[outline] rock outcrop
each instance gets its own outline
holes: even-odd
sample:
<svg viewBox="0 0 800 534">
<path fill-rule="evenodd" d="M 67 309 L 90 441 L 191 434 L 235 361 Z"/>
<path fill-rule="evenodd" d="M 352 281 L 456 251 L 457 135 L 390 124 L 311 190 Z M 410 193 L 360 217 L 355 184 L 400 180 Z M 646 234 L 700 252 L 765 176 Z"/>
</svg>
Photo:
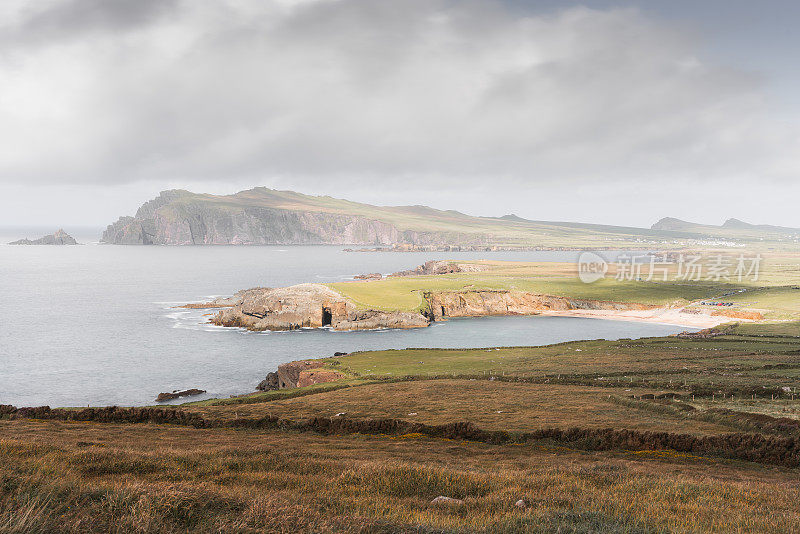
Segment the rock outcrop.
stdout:
<svg viewBox="0 0 800 534">
<path fill-rule="evenodd" d="M 362 274 L 352 277 L 356 280 L 363 280 L 368 281 L 381 280 L 384 276 L 380 273 L 371 273 L 367 274 Z"/>
<path fill-rule="evenodd" d="M 395 311 L 361 310 L 350 314 L 333 327 L 337 330 L 355 330 L 394 329 L 428 327 L 430 321 L 426 316 L 419 313 Z"/>
<path fill-rule="evenodd" d="M 195 309 L 222 308 L 231 307 L 241 302 L 244 291 L 240 291 L 230 297 L 218 297 L 210 301 L 206 302 L 190 303 L 179 306 L 176 308 Z"/>
<path fill-rule="evenodd" d="M 321 284 L 302 284 L 283 288 L 255 288 L 240 292 L 238 303 L 217 313 L 211 321 L 215 325 L 241 327 L 256 331 L 330 327 L 337 330 L 356 330 L 386 328 L 408 328 L 428 326 L 428 319 L 419 313 L 361 310 L 352 302 L 333 290 Z"/>
<path fill-rule="evenodd" d="M 206 391 L 194 388 L 182 391 L 167 392 L 161 393 L 157 396 L 156 401 L 159 402 L 163 402 L 180 398 L 188 396 L 194 396 L 206 393 Z"/>
<path fill-rule="evenodd" d="M 274 374 L 275 387 L 271 387 L 268 389 L 283 389 L 299 387 L 303 387 L 316 384 L 330 382 L 343 378 L 345 376 L 336 370 L 324 368 L 322 362 L 318 360 L 303 360 L 285 363 L 278 366 L 277 372 L 268 374 L 266 379 L 271 382 Z M 261 383 L 258 389 L 261 389 Z"/>
<path fill-rule="evenodd" d="M 18 240 L 10 243 L 12 245 L 77 245 L 78 243 L 73 237 L 66 233 L 63 229 L 59 229 L 53 234 L 47 235 L 35 240 L 25 239 Z"/>
<path fill-rule="evenodd" d="M 463 266 L 454 262 L 443 260 L 431 260 L 413 269 L 401 271 L 388 275 L 393 277 L 408 276 L 435 275 L 457 273 L 467 270 L 463 267 L 479 267 L 476 265 Z"/>
<path fill-rule="evenodd" d="M 459 507 L 465 504 L 464 500 L 441 495 L 431 500 L 430 505 L 438 507 Z"/>
<path fill-rule="evenodd" d="M 256 386 L 256 390 L 261 391 L 268 391 L 275 390 L 280 388 L 279 383 L 278 376 L 276 372 L 268 372 L 264 380 L 263 380 Z"/>
</svg>

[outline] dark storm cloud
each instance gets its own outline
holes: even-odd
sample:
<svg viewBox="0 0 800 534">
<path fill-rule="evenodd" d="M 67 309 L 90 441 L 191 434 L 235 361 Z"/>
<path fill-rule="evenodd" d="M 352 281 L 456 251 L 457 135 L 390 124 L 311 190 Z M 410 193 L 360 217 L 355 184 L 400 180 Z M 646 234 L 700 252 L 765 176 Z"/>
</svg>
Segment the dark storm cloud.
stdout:
<svg viewBox="0 0 800 534">
<path fill-rule="evenodd" d="M 736 177 L 782 177 L 795 172 L 796 130 L 767 116 L 757 76 L 704 61 L 692 36 L 655 21 L 636 10 L 571 8 L 524 15 L 497 2 L 326 0 L 254 2 L 74 1 L 53 3 L 32 13 L 24 2 L 0 32 L 17 37 L 12 52 L 0 53 L 0 143 L 8 149 L 0 153 L 0 181 L 48 183 L 128 183 L 141 180 L 260 181 L 277 175 L 312 185 L 334 180 L 346 186 L 367 178 L 388 178 L 386 187 L 452 182 L 514 184 L 558 181 L 592 183 L 602 180 L 721 180 Z"/>
<path fill-rule="evenodd" d="M 179 0 L 66 0 L 53 3 L 44 2 L 26 3 L 20 13 L 22 20 L 17 25 L 10 27 L 0 27 L 0 38 L 7 47 L 23 46 L 27 44 L 56 44 L 74 39 L 83 39 L 95 33 L 115 33 L 124 32 L 152 24 L 162 17 L 174 12 L 178 6 Z"/>
</svg>

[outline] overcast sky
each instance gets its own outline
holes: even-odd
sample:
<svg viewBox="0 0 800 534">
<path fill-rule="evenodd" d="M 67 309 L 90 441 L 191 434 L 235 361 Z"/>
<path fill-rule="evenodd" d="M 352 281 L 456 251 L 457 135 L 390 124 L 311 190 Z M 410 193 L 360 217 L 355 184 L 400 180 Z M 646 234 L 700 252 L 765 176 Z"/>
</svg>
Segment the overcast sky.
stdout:
<svg viewBox="0 0 800 534">
<path fill-rule="evenodd" d="M 609 1 L 439 0 L 60 0 L 0 1 L 0 225 L 106 225 L 168 187 L 226 194 L 260 185 L 381 204 L 424 204 L 481 215 L 513 213 L 529 218 L 648 226 L 665 215 L 718 224 L 727 218 L 800 227 L 800 77 L 797 70 L 799 3 L 793 1 L 675 0 L 660 2 Z"/>
</svg>

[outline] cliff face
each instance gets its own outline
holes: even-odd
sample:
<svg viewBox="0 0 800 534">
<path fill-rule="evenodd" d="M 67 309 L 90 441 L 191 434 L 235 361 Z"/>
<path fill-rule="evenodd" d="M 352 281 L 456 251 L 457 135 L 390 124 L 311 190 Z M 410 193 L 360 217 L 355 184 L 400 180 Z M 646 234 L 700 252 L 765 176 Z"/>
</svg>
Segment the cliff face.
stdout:
<svg viewBox="0 0 800 534">
<path fill-rule="evenodd" d="M 434 321 L 453 317 L 500 316 L 507 315 L 533 315 L 550 310 L 562 311 L 571 310 L 616 310 L 649 309 L 653 307 L 640 304 L 575 299 L 517 291 L 496 291 L 481 290 L 477 291 L 445 292 L 426 293 L 425 298 L 429 306 L 429 315 Z"/>
<path fill-rule="evenodd" d="M 203 245 L 250 244 L 373 244 L 388 245 L 403 241 L 407 237 L 391 225 L 383 222 L 359 217 L 317 212 L 292 211 L 255 207 L 232 211 L 201 205 L 187 205 L 178 210 L 173 209 L 157 210 L 149 217 L 123 217 L 107 228 L 103 235 L 102 242 L 120 244 Z"/>
<path fill-rule="evenodd" d="M 297 244 L 353 244 L 390 245 L 400 243 L 436 245 L 452 242 L 465 242 L 478 245 L 486 240 L 476 236 L 447 232 L 422 232 L 399 229 L 391 223 L 362 215 L 323 210 L 315 205 L 303 210 L 297 203 L 284 203 L 278 207 L 270 206 L 266 200 L 232 195 L 230 201 L 208 195 L 197 195 L 183 191 L 164 191 L 156 198 L 141 206 L 134 217 L 123 217 L 106 228 L 101 241 L 114 244 L 162 245 Z"/>
</svg>

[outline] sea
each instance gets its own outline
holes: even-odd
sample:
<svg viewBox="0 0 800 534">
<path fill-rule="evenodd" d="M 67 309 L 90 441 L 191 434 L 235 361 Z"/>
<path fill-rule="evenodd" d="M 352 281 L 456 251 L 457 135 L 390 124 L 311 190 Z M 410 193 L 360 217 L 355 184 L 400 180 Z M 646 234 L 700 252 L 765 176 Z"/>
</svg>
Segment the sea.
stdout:
<svg viewBox="0 0 800 534">
<path fill-rule="evenodd" d="M 336 352 L 417 347 L 440 348 L 529 346 L 583 339 L 613 339 L 668 335 L 690 329 L 672 325 L 567 317 L 494 317 L 449 320 L 424 329 L 339 332 L 323 329 L 257 333 L 207 324 L 209 310 L 186 310 L 175 306 L 233 294 L 237 290 L 259 286 L 275 287 L 307 282 L 340 282 L 364 273 L 392 273 L 435 259 L 473 260 L 480 259 L 552 262 L 577 261 L 578 251 L 434 252 L 349 252 L 338 246 L 126 246 L 98 244 L 100 231 L 73 232 L 81 246 L 0 246 L 0 405 L 68 407 L 111 405 L 129 406 L 152 405 L 158 393 L 197 388 L 208 392 L 191 400 L 238 395 L 254 391 L 256 385 L 282 362 L 330 356 Z M 34 238 L 49 232 L 27 233 L 13 229 L 0 229 L 2 243 L 28 236 Z M 613 261 L 617 253 L 604 251 L 607 260 Z"/>
</svg>

